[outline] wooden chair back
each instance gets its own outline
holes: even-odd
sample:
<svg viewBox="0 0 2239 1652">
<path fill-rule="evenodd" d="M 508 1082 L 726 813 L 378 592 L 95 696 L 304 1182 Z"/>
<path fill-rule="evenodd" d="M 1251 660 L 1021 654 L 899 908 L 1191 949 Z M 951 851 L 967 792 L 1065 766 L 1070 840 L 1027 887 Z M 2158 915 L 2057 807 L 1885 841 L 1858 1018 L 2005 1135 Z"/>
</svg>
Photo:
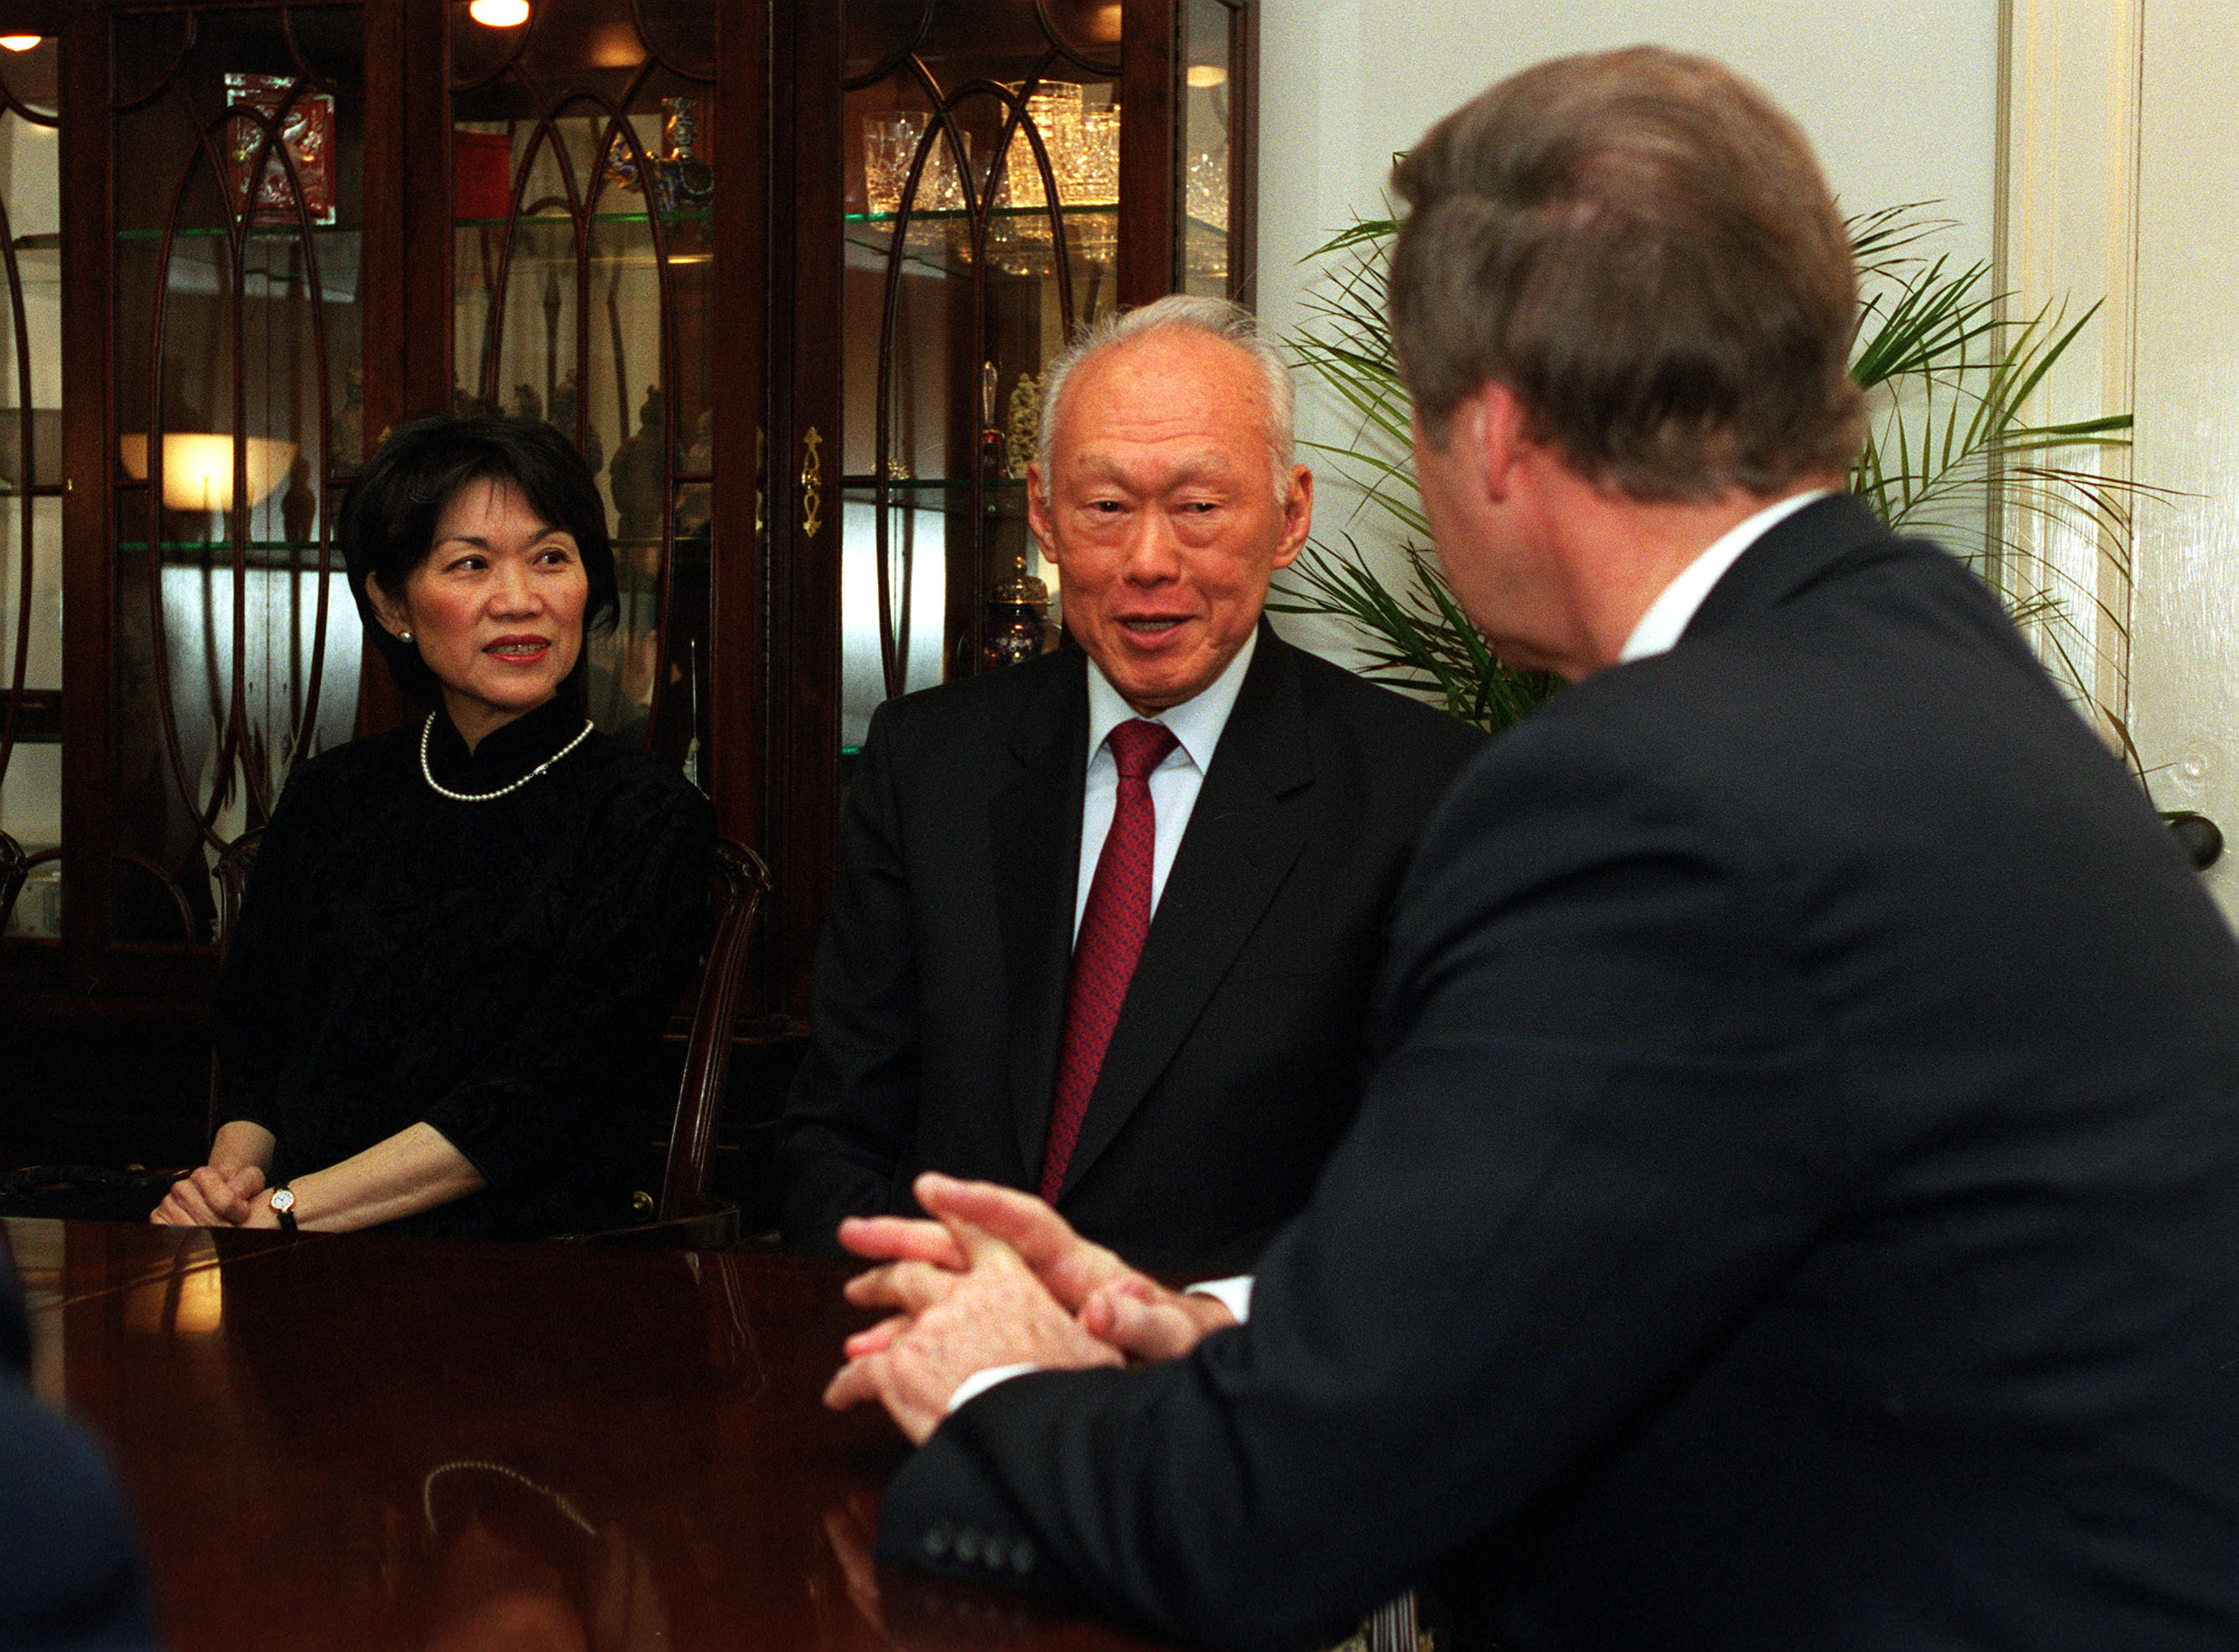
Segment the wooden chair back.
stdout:
<svg viewBox="0 0 2239 1652">
<path fill-rule="evenodd" d="M 213 869 L 219 890 L 217 938 L 221 965 L 229 950 L 241 910 L 243 895 L 262 838 L 262 827 L 244 833 L 223 851 Z M 219 1118 L 221 1098 L 217 1056 L 214 1047 L 210 1054 L 206 1140 L 214 1142 L 217 1130 L 224 1121 Z"/>
<path fill-rule="evenodd" d="M 771 886 L 766 866 L 752 849 L 728 838 L 716 839 L 712 897 L 713 925 L 695 1000 L 670 1132 L 655 1221 L 665 1224 L 688 1219 L 709 1209 L 714 1144 L 723 1108 L 735 1016 L 758 908 Z M 732 1239 L 736 1237 L 736 1209 L 728 1206 Z"/>
<path fill-rule="evenodd" d="M 17 840 L 3 831 L 0 831 L 0 933 L 4 933 L 28 874 L 28 856 Z"/>
</svg>

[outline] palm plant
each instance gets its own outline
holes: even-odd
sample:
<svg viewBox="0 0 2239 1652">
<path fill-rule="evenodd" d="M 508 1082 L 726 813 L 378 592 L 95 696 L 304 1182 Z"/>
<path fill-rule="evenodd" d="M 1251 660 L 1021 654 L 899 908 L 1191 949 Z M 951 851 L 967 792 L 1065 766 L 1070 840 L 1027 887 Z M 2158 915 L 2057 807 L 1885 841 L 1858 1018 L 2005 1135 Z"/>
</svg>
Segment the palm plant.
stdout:
<svg viewBox="0 0 2239 1652">
<path fill-rule="evenodd" d="M 2126 546 L 2134 484 L 2073 461 L 2092 450 L 2128 447 L 2128 412 L 2063 423 L 2031 423 L 2027 402 L 2091 318 L 2096 305 L 2071 322 L 2052 307 L 2016 321 L 1983 262 L 1959 268 L 1916 251 L 1923 238 L 1945 227 L 1904 205 L 1850 220 L 1864 300 L 1850 371 L 1877 409 L 1868 441 L 1850 480 L 1850 490 L 1894 529 L 1930 534 L 1957 550 L 2002 594 L 2017 620 L 2034 627 L 2055 665 L 2081 693 L 2070 599 L 2097 606 L 2096 591 L 2063 592 L 2058 571 L 2030 547 L 2036 526 L 2083 528 L 2102 546 Z M 1384 257 L 1395 221 L 1363 219 L 1309 255 L 1331 261 L 1309 305 L 1314 319 L 1288 342 L 1296 360 L 1352 411 L 1355 439 L 1346 446 L 1312 443 L 1399 532 L 1407 576 L 1395 590 L 1348 534 L 1342 549 L 1317 541 L 1294 563 L 1287 594 L 1269 605 L 1285 612 L 1338 617 L 1357 632 L 1372 679 L 1437 699 L 1451 712 L 1496 732 L 1524 714 L 1555 686 L 1548 677 L 1503 666 L 1465 620 L 1432 558 L 1411 467 L 1407 397 L 1398 374 L 1384 311 Z"/>
</svg>

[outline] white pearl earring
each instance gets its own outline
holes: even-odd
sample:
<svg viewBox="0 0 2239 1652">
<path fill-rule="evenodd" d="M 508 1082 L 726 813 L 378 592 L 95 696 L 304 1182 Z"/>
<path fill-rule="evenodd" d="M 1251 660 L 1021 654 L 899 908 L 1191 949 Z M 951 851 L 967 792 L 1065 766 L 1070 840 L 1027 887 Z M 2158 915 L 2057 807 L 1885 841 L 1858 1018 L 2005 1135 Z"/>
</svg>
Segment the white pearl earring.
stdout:
<svg viewBox="0 0 2239 1652">
<path fill-rule="evenodd" d="M 409 645 L 415 641 L 415 635 L 409 629 L 402 629 L 396 634 L 399 640 Z"/>
</svg>

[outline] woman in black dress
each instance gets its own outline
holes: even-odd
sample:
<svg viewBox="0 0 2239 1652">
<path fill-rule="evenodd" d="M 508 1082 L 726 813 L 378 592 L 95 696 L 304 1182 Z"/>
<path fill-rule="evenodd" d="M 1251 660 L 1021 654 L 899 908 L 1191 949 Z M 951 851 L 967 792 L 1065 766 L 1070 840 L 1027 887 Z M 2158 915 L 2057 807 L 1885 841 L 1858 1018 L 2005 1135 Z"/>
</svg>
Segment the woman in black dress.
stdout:
<svg viewBox="0 0 2239 1652">
<path fill-rule="evenodd" d="M 704 933 L 714 819 L 707 801 L 675 772 L 593 726 L 582 708 L 586 630 L 612 626 L 618 600 L 604 504 L 581 458 L 551 426 L 517 418 L 442 416 L 398 428 L 349 492 L 340 529 L 350 581 L 369 632 L 402 686 L 442 710 L 307 761 L 292 774 L 261 846 L 213 1012 L 222 1118 L 207 1164 L 175 1184 L 152 1219 L 185 1224 L 524 1236 L 615 1225 L 647 1121 L 647 1059 Z"/>
</svg>

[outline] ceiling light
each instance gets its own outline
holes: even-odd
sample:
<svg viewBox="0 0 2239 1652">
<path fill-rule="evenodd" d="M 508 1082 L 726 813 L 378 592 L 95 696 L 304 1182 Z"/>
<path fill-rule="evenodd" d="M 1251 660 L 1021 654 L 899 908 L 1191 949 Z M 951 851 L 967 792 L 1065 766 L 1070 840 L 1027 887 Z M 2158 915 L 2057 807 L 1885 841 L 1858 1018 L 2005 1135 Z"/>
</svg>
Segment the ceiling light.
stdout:
<svg viewBox="0 0 2239 1652">
<path fill-rule="evenodd" d="M 469 16 L 478 23 L 495 29 L 508 29 L 520 26 L 528 21 L 530 14 L 529 0 L 473 0 L 468 8 Z"/>
<path fill-rule="evenodd" d="M 1186 72 L 1186 83 L 1192 89 L 1205 90 L 1224 85 L 1228 76 L 1226 70 L 1220 65 L 1209 63 L 1197 63 L 1189 66 Z"/>
<path fill-rule="evenodd" d="M 11 34 L 0 36 L 0 48 L 13 52 L 23 52 L 32 49 L 40 43 L 42 36 L 36 35 Z"/>
</svg>

